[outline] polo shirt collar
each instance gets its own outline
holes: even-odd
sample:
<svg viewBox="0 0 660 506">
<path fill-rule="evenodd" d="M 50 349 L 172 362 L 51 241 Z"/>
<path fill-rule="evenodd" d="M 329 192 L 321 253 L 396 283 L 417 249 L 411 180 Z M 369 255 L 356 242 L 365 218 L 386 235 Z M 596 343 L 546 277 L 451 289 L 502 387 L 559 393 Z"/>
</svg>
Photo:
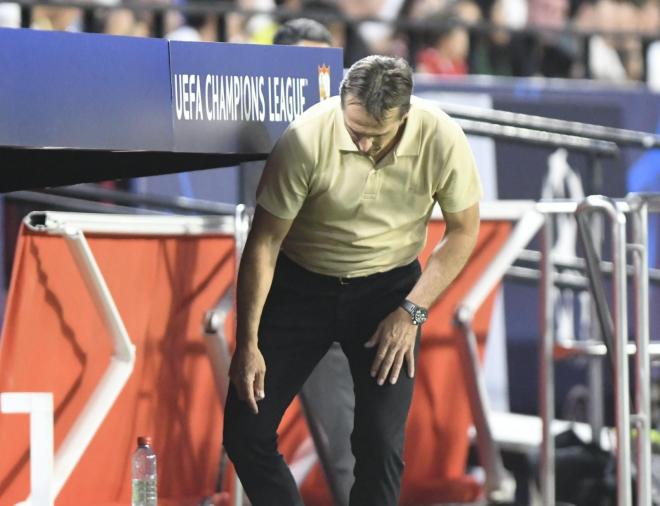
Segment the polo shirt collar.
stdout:
<svg viewBox="0 0 660 506">
<path fill-rule="evenodd" d="M 348 132 L 344 123 L 343 113 L 340 103 L 338 104 L 334 119 L 335 140 L 335 144 L 339 149 L 341 151 L 350 151 L 357 152 L 359 151 Z"/>
<path fill-rule="evenodd" d="M 397 156 L 418 156 L 421 151 L 421 141 L 420 122 L 417 116 L 417 112 L 413 103 L 410 108 L 403 134 L 394 150 Z"/>
<path fill-rule="evenodd" d="M 403 134 L 399 142 L 394 150 L 396 156 L 419 156 L 421 149 L 420 123 L 417 116 L 414 104 L 412 104 L 407 119 Z M 334 126 L 335 144 L 340 151 L 360 152 L 350 136 L 345 126 L 340 100 L 338 102 L 334 122 Z"/>
</svg>

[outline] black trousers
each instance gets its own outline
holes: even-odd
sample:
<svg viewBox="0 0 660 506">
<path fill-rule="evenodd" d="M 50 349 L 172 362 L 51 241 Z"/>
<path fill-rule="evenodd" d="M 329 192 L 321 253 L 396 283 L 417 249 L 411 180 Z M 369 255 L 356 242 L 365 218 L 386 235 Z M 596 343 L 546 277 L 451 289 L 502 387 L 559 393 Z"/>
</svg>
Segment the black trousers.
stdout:
<svg viewBox="0 0 660 506">
<path fill-rule="evenodd" d="M 369 373 L 377 348 L 365 348 L 364 343 L 372 336 L 381 320 L 397 308 L 412 288 L 419 277 L 421 270 L 418 261 L 390 271 L 356 279 L 343 280 L 307 271 L 281 254 L 277 263 L 273 283 L 264 308 L 259 329 L 259 347 L 266 361 L 265 399 L 259 402 L 259 414 L 253 414 L 246 403 L 238 399 L 234 387 L 230 387 L 224 418 L 224 445 L 253 506 L 298 506 L 303 504 L 292 475 L 277 448 L 277 429 L 284 412 L 316 365 L 334 341 L 338 341 L 348 359 L 354 384 L 355 400 L 354 428 L 351 437 L 351 446 L 356 462 L 354 472 L 355 480 L 350 497 L 350 506 L 397 506 L 404 463 L 402 458 L 404 430 L 412 396 L 414 380 L 408 377 L 405 365 L 396 384 L 379 386 Z"/>
</svg>

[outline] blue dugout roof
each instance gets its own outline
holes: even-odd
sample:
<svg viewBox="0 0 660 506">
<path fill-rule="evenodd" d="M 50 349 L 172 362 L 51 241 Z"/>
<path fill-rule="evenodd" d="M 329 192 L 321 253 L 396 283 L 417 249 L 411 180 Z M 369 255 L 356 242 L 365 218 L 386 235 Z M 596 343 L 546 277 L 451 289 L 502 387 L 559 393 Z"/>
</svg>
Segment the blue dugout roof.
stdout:
<svg viewBox="0 0 660 506">
<path fill-rule="evenodd" d="M 277 138 L 289 122 L 322 97 L 337 94 L 343 71 L 341 50 L 313 48 L 215 43 L 171 42 L 166 40 L 0 28 L 0 147 L 3 162 L 0 177 L 0 192 L 22 189 L 231 166 L 241 162 L 265 158 Z"/>
</svg>

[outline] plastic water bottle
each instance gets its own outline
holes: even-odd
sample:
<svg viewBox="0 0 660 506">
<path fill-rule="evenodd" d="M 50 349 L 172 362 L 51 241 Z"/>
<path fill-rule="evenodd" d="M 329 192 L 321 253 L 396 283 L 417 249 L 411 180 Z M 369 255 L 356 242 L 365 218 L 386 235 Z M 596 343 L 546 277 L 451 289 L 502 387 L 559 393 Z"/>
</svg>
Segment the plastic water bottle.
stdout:
<svg viewBox="0 0 660 506">
<path fill-rule="evenodd" d="M 142 436 L 137 439 L 138 447 L 132 457 L 132 506 L 157 506 L 157 461 L 156 456 L 152 448 L 152 439 L 148 436 Z"/>
</svg>

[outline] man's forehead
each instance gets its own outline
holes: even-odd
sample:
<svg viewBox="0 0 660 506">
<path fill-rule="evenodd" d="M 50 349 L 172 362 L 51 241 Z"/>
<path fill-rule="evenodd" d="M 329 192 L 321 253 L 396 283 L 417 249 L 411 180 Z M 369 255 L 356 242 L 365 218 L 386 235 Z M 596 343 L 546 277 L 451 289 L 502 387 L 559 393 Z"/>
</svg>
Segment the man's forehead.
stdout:
<svg viewBox="0 0 660 506">
<path fill-rule="evenodd" d="M 355 98 L 350 95 L 348 95 L 345 100 L 344 105 L 345 109 L 349 107 L 355 111 L 360 111 L 364 113 L 364 114 L 368 114 L 363 104 L 359 100 Z M 386 110 L 385 109 L 384 120 L 388 120 L 393 118 L 399 114 L 400 109 L 397 105 L 397 107 L 393 107 Z"/>
<path fill-rule="evenodd" d="M 379 131 L 388 130 L 392 123 L 399 120 L 399 108 L 397 107 L 387 110 L 382 121 L 377 121 L 374 117 L 370 115 L 361 103 L 355 100 L 351 101 L 350 99 L 346 101 L 343 111 L 345 121 L 351 126 L 358 127 L 375 131 Z"/>
</svg>

